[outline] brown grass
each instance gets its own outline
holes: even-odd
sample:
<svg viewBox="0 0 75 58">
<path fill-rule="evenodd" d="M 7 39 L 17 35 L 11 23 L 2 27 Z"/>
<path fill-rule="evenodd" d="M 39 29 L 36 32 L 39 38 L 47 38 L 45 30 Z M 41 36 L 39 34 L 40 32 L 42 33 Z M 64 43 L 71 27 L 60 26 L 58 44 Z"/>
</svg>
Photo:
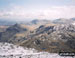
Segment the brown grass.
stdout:
<svg viewBox="0 0 75 58">
<path fill-rule="evenodd" d="M 25 34 L 21 33 L 17 34 L 14 36 L 21 37 L 25 37 Z"/>
</svg>

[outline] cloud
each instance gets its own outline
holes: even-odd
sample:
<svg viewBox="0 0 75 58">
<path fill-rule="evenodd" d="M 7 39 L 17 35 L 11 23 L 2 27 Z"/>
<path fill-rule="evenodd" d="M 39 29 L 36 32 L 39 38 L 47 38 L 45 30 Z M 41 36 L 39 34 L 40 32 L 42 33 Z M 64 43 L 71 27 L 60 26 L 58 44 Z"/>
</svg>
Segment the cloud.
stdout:
<svg viewBox="0 0 75 58">
<path fill-rule="evenodd" d="M 1 9 L 0 12 L 0 18 L 4 18 L 15 19 L 36 19 L 34 18 L 43 19 L 49 19 L 62 18 L 70 18 L 75 17 L 75 6 L 53 6 L 45 8 L 26 8 L 21 6 L 17 6 L 15 5 L 13 6 L 12 6 L 8 8 L 8 7 L 4 9 Z"/>
</svg>

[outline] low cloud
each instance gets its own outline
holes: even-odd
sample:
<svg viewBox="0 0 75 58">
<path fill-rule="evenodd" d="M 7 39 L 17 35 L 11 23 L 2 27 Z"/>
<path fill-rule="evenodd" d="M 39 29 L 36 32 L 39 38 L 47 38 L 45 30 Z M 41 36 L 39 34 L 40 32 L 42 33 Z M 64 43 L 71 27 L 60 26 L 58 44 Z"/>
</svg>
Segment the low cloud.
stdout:
<svg viewBox="0 0 75 58">
<path fill-rule="evenodd" d="M 17 19 L 27 19 L 25 18 L 30 19 L 28 18 L 32 19 L 36 18 L 41 19 L 49 19 L 62 18 L 70 18 L 75 17 L 75 6 L 53 6 L 46 8 L 39 8 L 41 9 L 35 8 L 37 9 L 33 8 L 29 8 L 31 9 L 27 8 L 29 9 L 23 7 L 21 6 L 11 6 L 13 7 L 2 9 L 0 11 L 0 18 L 4 18 Z"/>
</svg>

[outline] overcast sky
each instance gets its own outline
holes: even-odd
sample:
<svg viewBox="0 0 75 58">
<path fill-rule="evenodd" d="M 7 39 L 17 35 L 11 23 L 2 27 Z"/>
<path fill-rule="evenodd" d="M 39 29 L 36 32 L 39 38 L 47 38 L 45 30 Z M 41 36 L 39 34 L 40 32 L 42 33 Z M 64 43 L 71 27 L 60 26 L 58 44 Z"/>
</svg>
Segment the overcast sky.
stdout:
<svg viewBox="0 0 75 58">
<path fill-rule="evenodd" d="M 18 19 L 16 20 L 24 19 L 22 20 L 29 19 L 49 19 L 64 18 L 70 18 L 75 17 L 75 0 L 0 0 L 0 20 L 1 18 L 4 19 L 14 19 L 12 20 Z"/>
</svg>

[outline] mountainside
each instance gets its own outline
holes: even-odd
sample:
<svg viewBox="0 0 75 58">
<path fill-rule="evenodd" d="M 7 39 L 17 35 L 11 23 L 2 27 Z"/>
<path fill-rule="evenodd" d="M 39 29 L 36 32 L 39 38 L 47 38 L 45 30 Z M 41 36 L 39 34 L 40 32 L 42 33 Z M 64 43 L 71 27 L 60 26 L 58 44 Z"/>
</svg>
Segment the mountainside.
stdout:
<svg viewBox="0 0 75 58">
<path fill-rule="evenodd" d="M 28 28 L 25 28 L 18 24 L 14 24 L 16 25 L 13 25 L 7 28 L 5 32 L 1 32 L 0 35 L 0 41 L 3 42 L 1 41 L 6 42 L 7 42 L 11 40 L 12 40 L 16 41 L 14 39 L 16 38 L 17 41 L 21 39 L 19 35 L 19 38 L 17 40 L 17 34 L 23 34 L 21 33 L 26 32 L 27 34 Z"/>
<path fill-rule="evenodd" d="M 71 25 L 61 25 L 57 26 L 59 25 L 53 26 L 42 26 L 44 25 L 41 26 L 37 29 L 34 31 L 33 35 L 30 36 L 31 39 L 27 40 L 20 44 L 22 46 L 31 47 L 41 51 L 44 50 L 42 51 L 55 52 L 59 52 L 61 51 L 66 52 L 64 51 L 70 52 L 75 51 L 75 35 L 74 37 L 75 33 L 75 26 Z"/>
<path fill-rule="evenodd" d="M 74 52 L 75 50 L 75 25 L 71 24 L 64 24 L 66 23 L 62 24 L 56 24 L 50 23 L 39 25 L 38 24 L 40 23 L 36 24 L 30 25 L 16 24 L 11 26 L 6 29 L 6 31 L 2 32 L 0 32 L 0 42 L 7 42 L 11 43 L 25 47 L 30 48 L 34 48 L 38 50 L 39 51 L 46 51 L 52 53 L 56 53 L 61 51 L 64 52 Z M 39 22 L 37 20 L 32 21 L 35 22 Z M 39 26 L 40 27 L 35 27 L 38 26 Z"/>
<path fill-rule="evenodd" d="M 6 29 L 10 26 L 0 26 L 0 32 L 2 32 L 6 31 Z"/>
</svg>

